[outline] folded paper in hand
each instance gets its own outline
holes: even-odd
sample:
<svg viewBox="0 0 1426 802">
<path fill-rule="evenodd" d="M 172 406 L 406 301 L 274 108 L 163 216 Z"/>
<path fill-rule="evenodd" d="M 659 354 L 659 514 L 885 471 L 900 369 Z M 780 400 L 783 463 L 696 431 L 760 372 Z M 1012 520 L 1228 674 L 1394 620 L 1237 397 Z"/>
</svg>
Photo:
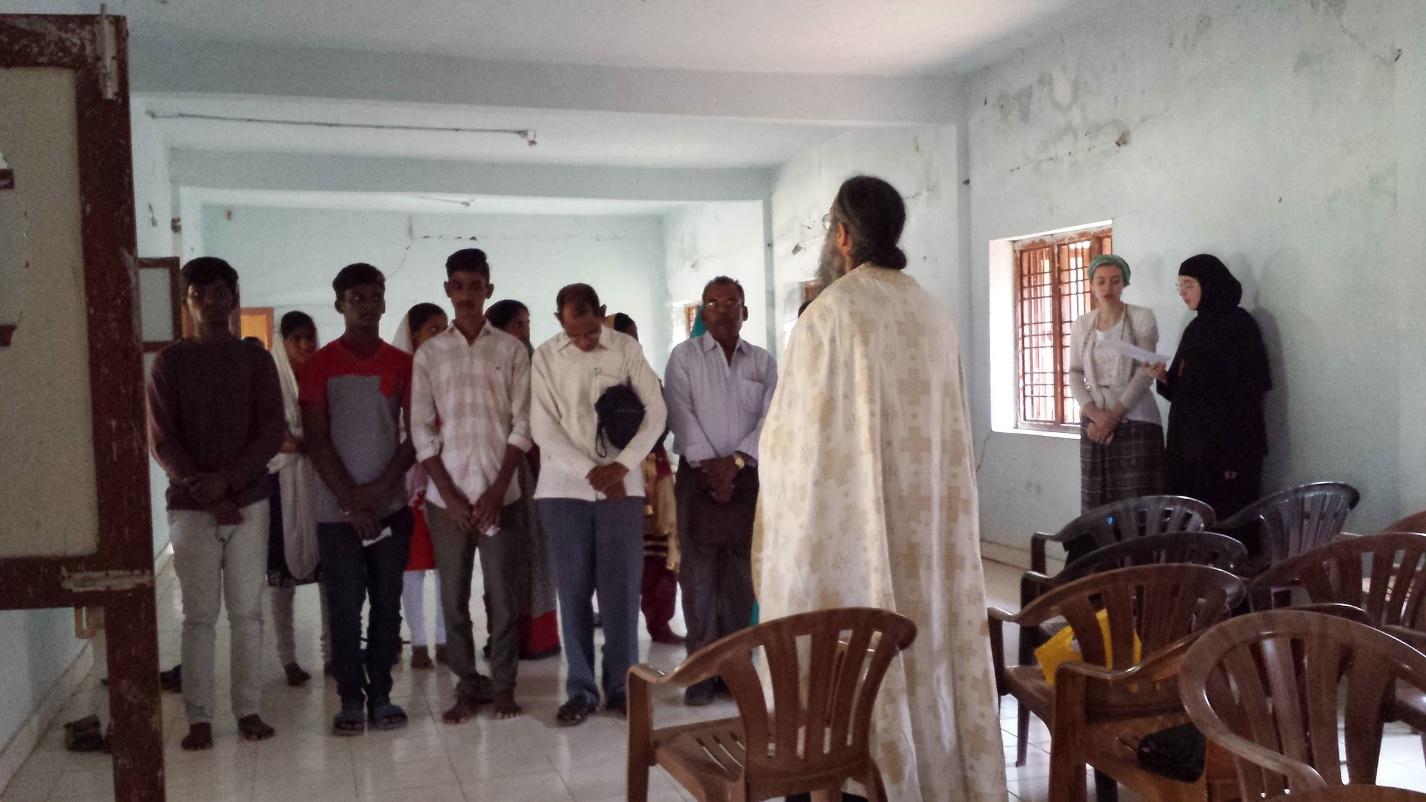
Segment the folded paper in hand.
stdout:
<svg viewBox="0 0 1426 802">
<path fill-rule="evenodd" d="M 1136 346 L 1129 341 L 1114 339 L 1105 339 L 1101 344 L 1144 364 L 1153 364 L 1162 363 L 1166 365 L 1172 362 L 1172 357 L 1159 354 Z"/>
</svg>

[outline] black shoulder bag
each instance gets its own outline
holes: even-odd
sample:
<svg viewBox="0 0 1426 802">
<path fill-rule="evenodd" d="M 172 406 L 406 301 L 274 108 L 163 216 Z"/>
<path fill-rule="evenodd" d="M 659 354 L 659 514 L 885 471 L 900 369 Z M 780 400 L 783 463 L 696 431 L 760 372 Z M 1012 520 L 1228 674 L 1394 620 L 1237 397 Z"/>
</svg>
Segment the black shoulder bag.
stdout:
<svg viewBox="0 0 1426 802">
<path fill-rule="evenodd" d="M 645 416 L 645 407 L 630 383 L 626 382 L 608 388 L 595 403 L 597 418 L 596 454 L 601 458 L 607 457 L 609 445 L 621 450 L 627 446 L 639 429 Z"/>
</svg>

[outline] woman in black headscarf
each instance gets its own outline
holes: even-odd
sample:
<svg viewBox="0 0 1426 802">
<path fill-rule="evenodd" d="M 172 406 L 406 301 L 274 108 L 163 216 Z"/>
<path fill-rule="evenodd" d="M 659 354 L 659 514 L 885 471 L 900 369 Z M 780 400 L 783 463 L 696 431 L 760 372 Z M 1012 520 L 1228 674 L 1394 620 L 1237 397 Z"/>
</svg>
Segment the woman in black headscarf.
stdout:
<svg viewBox="0 0 1426 802">
<path fill-rule="evenodd" d="M 1159 364 L 1143 368 L 1158 380 L 1158 393 L 1171 402 L 1167 436 L 1167 492 L 1199 498 L 1213 506 L 1220 520 L 1259 498 L 1263 458 L 1267 451 L 1263 398 L 1272 385 L 1266 353 L 1259 328 L 1250 314 L 1239 306 L 1243 287 L 1216 256 L 1201 253 L 1183 262 L 1179 270 L 1178 294 L 1197 316 L 1185 330 L 1171 366 Z"/>
</svg>

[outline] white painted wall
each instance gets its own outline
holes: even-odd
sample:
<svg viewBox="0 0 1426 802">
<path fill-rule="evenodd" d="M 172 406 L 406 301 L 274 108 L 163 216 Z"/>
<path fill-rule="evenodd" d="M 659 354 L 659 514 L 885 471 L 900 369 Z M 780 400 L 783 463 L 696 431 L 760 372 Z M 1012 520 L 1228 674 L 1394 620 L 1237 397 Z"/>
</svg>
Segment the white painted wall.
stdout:
<svg viewBox="0 0 1426 802">
<path fill-rule="evenodd" d="M 169 164 L 169 148 L 156 123 L 147 116 L 145 101 L 134 98 L 131 102 L 131 131 L 137 255 L 141 257 L 163 257 L 180 255 L 171 223 L 175 207 Z M 165 493 L 168 486 L 168 479 L 158 463 L 149 456 L 149 471 L 154 555 L 158 554 L 169 543 L 169 530 L 165 508 Z M 168 298 L 141 298 L 140 304 L 163 304 Z"/>
<path fill-rule="evenodd" d="M 611 311 L 624 311 L 639 320 L 650 361 L 662 365 L 669 336 L 661 218 L 657 217 L 445 215 L 343 210 L 204 207 L 202 233 L 206 253 L 227 259 L 240 274 L 243 305 L 274 307 L 275 319 L 294 307 L 310 313 L 316 321 L 322 343 L 341 335 L 342 320 L 333 307 L 332 279 L 344 265 L 363 260 L 383 270 L 387 277 L 387 312 L 381 330 L 389 340 L 408 307 L 429 300 L 450 309 L 442 289 L 445 258 L 465 246 L 483 248 L 490 260 L 496 300 L 515 297 L 531 308 L 533 340 L 538 344 L 558 331 L 553 314 L 556 292 L 565 284 L 582 281 L 593 285 Z"/>
<path fill-rule="evenodd" d="M 1189 317 L 1172 291 L 1178 263 L 1198 251 L 1216 252 L 1238 276 L 1268 344 L 1276 387 L 1267 400 L 1271 444 L 1264 486 L 1271 490 L 1310 480 L 1340 478 L 1363 489 L 1363 503 L 1349 525 L 1366 531 L 1395 519 L 1409 494 L 1420 507 L 1419 471 L 1420 443 L 1408 464 L 1400 459 L 1408 421 L 1419 418 L 1421 393 L 1397 394 L 1407 372 L 1420 373 L 1420 327 L 1402 306 L 1401 281 L 1420 272 L 1397 252 L 1420 234 L 1398 238 L 1397 228 L 1420 230 L 1422 97 L 1421 15 L 1412 0 L 1383 3 L 1239 3 L 1226 0 L 1131 6 L 1093 18 L 970 77 L 966 88 L 970 191 L 971 283 L 976 301 L 973 410 L 982 437 L 989 429 L 987 243 L 996 238 L 1113 218 L 1117 249 L 1135 268 L 1127 299 L 1156 309 L 1163 351 L 1171 354 Z M 1077 441 L 998 433 L 989 438 L 980 475 L 984 537 L 1021 548 L 1033 528 L 1054 528 L 1078 513 Z M 1398 205 L 1407 153 L 1414 161 L 1415 215 L 1407 217 Z M 1393 62 L 1401 31 L 1413 37 L 1414 61 Z M 1414 68 L 1409 88 L 1395 82 Z"/>
<path fill-rule="evenodd" d="M 767 349 L 769 313 L 766 290 L 765 245 L 763 235 L 764 204 L 757 202 L 725 202 L 690 205 L 675 209 L 663 217 L 665 265 L 669 302 L 667 318 L 681 324 L 671 329 L 670 349 L 685 338 L 680 319 L 684 303 L 699 303 L 705 283 L 717 276 L 724 275 L 737 279 L 743 286 L 749 317 L 742 330 L 743 340 Z"/>
<path fill-rule="evenodd" d="M 801 301 L 800 283 L 814 277 L 825 235 L 821 222 L 843 180 L 857 174 L 872 174 L 893 183 L 907 201 L 907 223 L 900 245 L 909 258 L 908 271 L 956 315 L 962 330 L 963 347 L 970 342 L 968 297 L 961 265 L 957 154 L 957 132 L 953 126 L 939 126 L 859 131 L 843 135 L 806 152 L 784 165 L 777 174 L 772 191 L 772 222 L 776 309 L 780 338 L 784 343 Z"/>
</svg>

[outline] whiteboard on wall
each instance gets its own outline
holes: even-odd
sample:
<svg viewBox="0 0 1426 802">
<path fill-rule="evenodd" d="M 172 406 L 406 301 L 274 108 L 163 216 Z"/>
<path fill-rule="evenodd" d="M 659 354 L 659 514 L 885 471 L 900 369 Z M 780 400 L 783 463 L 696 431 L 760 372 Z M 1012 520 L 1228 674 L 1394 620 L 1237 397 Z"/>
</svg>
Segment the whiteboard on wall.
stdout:
<svg viewBox="0 0 1426 802">
<path fill-rule="evenodd" d="M 5 68 L 0 73 L 0 149 L 13 176 L 15 197 L 23 207 L 27 268 L 2 279 L 6 314 L 16 318 L 8 346 L 0 347 L 0 533 L 0 558 L 83 556 L 98 551 L 98 516 L 82 236 L 74 72 L 57 68 Z"/>
</svg>

